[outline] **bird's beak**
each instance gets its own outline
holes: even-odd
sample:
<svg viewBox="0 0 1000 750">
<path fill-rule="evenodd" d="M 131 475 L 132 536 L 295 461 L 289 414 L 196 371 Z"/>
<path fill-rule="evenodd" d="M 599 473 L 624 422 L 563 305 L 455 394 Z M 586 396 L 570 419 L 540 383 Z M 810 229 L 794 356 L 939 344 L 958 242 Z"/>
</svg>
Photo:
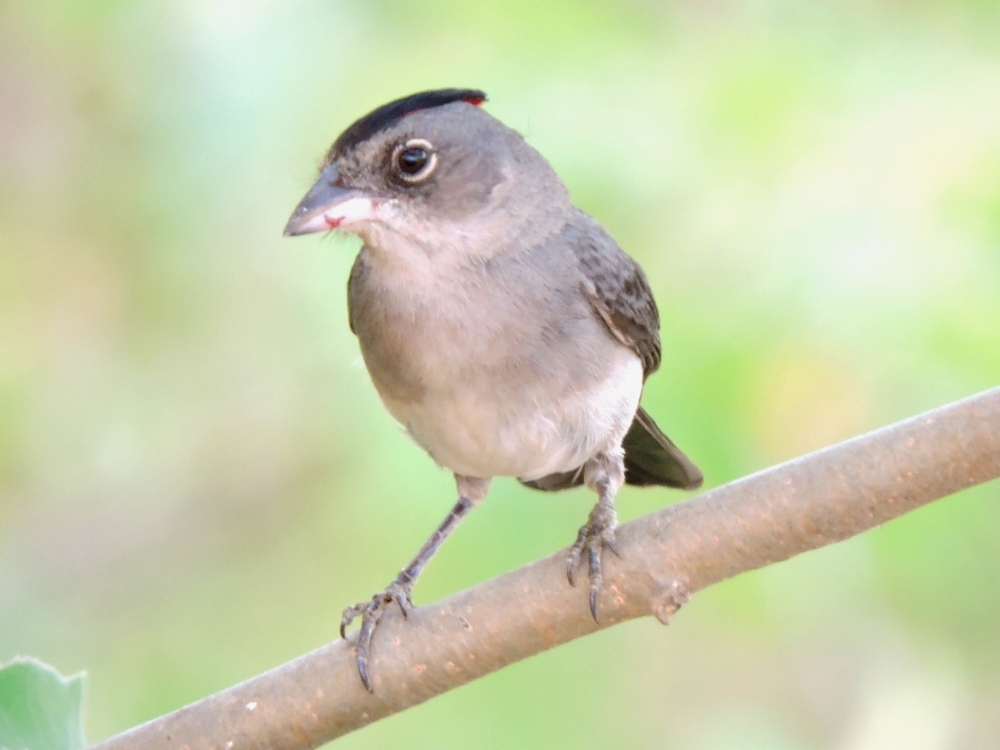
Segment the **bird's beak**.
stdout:
<svg viewBox="0 0 1000 750">
<path fill-rule="evenodd" d="M 375 202 L 372 197 L 359 190 L 339 185 L 339 174 L 337 165 L 333 164 L 325 169 L 318 180 L 295 209 L 284 230 L 284 236 L 295 236 L 339 228 L 347 229 L 353 224 L 375 218 Z"/>
</svg>

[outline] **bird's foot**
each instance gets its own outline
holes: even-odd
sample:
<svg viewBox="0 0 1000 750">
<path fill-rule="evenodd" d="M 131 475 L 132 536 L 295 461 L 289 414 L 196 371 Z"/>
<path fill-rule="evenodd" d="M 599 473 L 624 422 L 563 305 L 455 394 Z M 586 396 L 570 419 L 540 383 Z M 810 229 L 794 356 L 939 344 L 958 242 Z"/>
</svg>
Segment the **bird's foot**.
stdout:
<svg viewBox="0 0 1000 750">
<path fill-rule="evenodd" d="M 340 628 L 341 637 L 346 639 L 346 629 L 357 616 L 361 615 L 361 623 L 356 644 L 357 664 L 360 677 L 366 689 L 370 692 L 374 692 L 368 674 L 368 666 L 373 635 L 388 606 L 395 602 L 406 617 L 413 608 L 411 597 L 413 582 L 402 574 L 384 590 L 374 595 L 369 602 L 362 602 L 346 608 L 343 612 Z"/>
<path fill-rule="evenodd" d="M 614 507 L 610 502 L 600 502 L 592 509 L 587 523 L 580 528 L 576 541 L 572 546 L 567 561 L 567 577 L 570 584 L 575 586 L 574 573 L 582 555 L 586 553 L 589 564 L 589 578 L 590 582 L 589 603 L 593 619 L 597 622 L 597 596 L 603 582 L 601 557 L 604 548 L 610 549 L 617 557 L 622 557 L 616 545 L 615 533 L 617 519 Z"/>
</svg>

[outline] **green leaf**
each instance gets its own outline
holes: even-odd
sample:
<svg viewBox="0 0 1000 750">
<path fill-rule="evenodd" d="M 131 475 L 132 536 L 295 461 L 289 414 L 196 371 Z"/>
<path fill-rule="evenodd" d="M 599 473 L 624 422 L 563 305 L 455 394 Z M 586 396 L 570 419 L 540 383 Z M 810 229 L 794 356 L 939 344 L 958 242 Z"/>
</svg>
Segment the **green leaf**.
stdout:
<svg viewBox="0 0 1000 750">
<path fill-rule="evenodd" d="M 83 679 L 81 674 L 64 680 L 55 669 L 35 659 L 19 658 L 0 669 L 0 747 L 4 750 L 80 750 L 85 746 L 80 717 Z"/>
</svg>

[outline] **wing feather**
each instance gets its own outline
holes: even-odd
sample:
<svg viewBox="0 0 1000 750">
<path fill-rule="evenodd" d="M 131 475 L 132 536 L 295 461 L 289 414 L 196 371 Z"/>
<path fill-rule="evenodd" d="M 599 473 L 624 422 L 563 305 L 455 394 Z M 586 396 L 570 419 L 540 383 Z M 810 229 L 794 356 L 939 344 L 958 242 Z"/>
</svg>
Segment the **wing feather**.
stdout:
<svg viewBox="0 0 1000 750">
<path fill-rule="evenodd" d="M 623 344 L 634 349 L 642 361 L 645 378 L 656 371 L 661 361 L 660 323 L 658 310 L 646 276 L 639 265 L 621 249 L 610 235 L 594 221 L 578 222 L 580 229 L 572 244 L 580 270 L 584 277 L 583 288 L 595 311 L 603 321 L 612 335 Z"/>
</svg>

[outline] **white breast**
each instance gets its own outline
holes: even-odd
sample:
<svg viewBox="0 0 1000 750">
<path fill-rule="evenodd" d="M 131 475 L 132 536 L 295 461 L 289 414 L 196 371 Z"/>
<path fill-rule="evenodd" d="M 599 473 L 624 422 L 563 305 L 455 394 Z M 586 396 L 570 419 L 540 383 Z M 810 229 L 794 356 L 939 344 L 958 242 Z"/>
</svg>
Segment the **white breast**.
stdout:
<svg viewBox="0 0 1000 750">
<path fill-rule="evenodd" d="M 552 379 L 507 383 L 492 388 L 474 379 L 454 383 L 452 388 L 430 390 L 422 400 L 395 400 L 382 394 L 386 407 L 438 464 L 458 474 L 477 477 L 510 476 L 531 481 L 558 472 L 573 471 L 599 452 L 619 446 L 637 410 L 643 382 L 642 364 L 634 352 L 609 339 L 606 377 L 598 381 L 574 383 L 566 372 L 552 372 Z"/>
</svg>

